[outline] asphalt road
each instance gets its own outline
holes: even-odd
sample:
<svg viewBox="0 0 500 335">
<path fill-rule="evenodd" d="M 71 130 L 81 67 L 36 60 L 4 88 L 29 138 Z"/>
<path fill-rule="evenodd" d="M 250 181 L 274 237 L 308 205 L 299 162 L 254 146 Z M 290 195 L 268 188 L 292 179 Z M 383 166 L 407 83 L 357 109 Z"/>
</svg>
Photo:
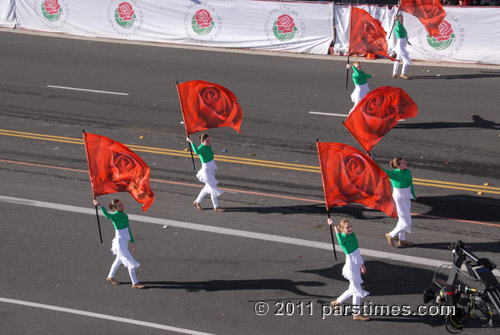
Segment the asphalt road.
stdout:
<svg viewBox="0 0 500 335">
<path fill-rule="evenodd" d="M 0 334 L 136 334 L 140 333 L 281 334 L 351 332 L 362 334 L 400 333 L 405 334 L 443 334 L 443 317 L 412 315 L 373 316 L 371 323 L 354 322 L 350 316 L 324 316 L 319 299 L 330 301 L 343 292 L 349 283 L 340 276 L 345 256 L 337 249 L 338 261 L 334 261 L 324 207 L 315 141 L 344 143 L 358 147 L 341 123 L 344 117 L 312 113 L 348 114 L 352 81 L 345 90 L 345 58 L 284 56 L 270 53 L 226 52 L 141 44 L 127 44 L 15 33 L 0 29 L 0 176 L 3 187 L 0 196 L 0 265 Z M 374 74 L 370 88 L 388 85 L 403 87 L 419 106 L 419 117 L 399 123 L 373 150 L 374 157 L 383 165 L 396 155 L 405 157 L 415 178 L 417 201 L 413 203 L 413 232 L 409 237 L 417 246 L 398 250 L 388 246 L 383 235 L 394 227 L 395 219 L 355 204 L 333 210 L 334 220 L 347 216 L 352 221 L 368 269 L 363 286 L 372 294 L 363 301 L 376 305 L 409 305 L 414 312 L 422 302 L 422 292 L 432 279 L 436 264 L 449 262 L 452 254 L 445 248 L 451 241 L 464 240 L 472 251 L 500 263 L 498 148 L 500 137 L 499 99 L 500 67 L 460 67 L 421 63 L 410 68 L 411 81 L 390 78 L 392 64 L 381 60 L 363 63 L 365 71 Z M 125 204 L 137 242 L 136 258 L 142 263 L 137 276 L 150 287 L 145 290 L 132 290 L 126 270 L 121 267 L 116 278 L 125 283 L 116 287 L 104 281 L 114 257 L 109 250 L 114 228 L 101 216 L 104 243 L 100 245 L 81 130 L 107 136 L 130 146 L 150 165 L 155 202 L 146 215 L 127 193 L 100 197 L 103 204 L 118 196 Z M 211 130 L 218 168 L 217 176 L 226 192 L 219 200 L 227 213 L 214 213 L 207 198 L 202 212 L 191 205 L 200 188 L 188 154 L 175 83 L 195 79 L 217 82 L 233 91 L 245 111 L 241 135 L 228 128 Z M 492 330 L 470 325 L 469 334 L 498 334 L 499 320 Z M 270 306 L 267 315 L 258 316 L 254 306 L 263 301 Z M 93 90 L 98 92 L 64 89 L 59 87 Z"/>
</svg>

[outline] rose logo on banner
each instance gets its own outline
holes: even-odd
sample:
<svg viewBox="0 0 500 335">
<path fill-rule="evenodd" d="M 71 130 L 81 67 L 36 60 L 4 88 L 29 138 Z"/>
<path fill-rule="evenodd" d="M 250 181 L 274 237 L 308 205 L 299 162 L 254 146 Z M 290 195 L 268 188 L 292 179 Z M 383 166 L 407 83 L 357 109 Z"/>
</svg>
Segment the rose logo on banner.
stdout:
<svg viewBox="0 0 500 335">
<path fill-rule="evenodd" d="M 55 22 L 59 20 L 62 13 L 62 9 L 60 5 L 59 4 L 58 0 L 45 0 L 41 5 L 42 15 L 43 13 L 44 18 L 48 20 L 48 21 Z"/>
<path fill-rule="evenodd" d="M 439 26 L 439 35 L 432 37 L 427 34 L 427 41 L 429 45 L 433 48 L 437 50 L 443 50 L 451 46 L 456 37 L 456 36 L 451 25 L 448 21 L 443 21 Z"/>
<path fill-rule="evenodd" d="M 184 30 L 187 38 L 197 43 L 206 44 L 204 43 L 209 43 L 217 39 L 222 30 L 222 19 L 220 15 L 218 15 L 216 8 L 207 2 L 203 1 L 194 2 L 187 6 L 184 15 Z"/>
<path fill-rule="evenodd" d="M 122 38 L 129 38 L 138 34 L 142 27 L 144 19 L 143 20 L 144 15 L 143 11 L 139 6 L 136 0 L 130 0 L 126 1 L 120 0 L 110 0 L 106 12 L 108 21 L 111 27 L 114 31 L 117 34 Z"/>
<path fill-rule="evenodd" d="M 417 30 L 417 38 L 414 47 L 420 52 L 432 59 L 441 60 L 464 60 L 467 56 L 462 54 L 462 50 L 467 41 L 466 29 L 460 23 L 460 18 L 452 13 L 447 13 L 446 20 L 439 25 L 439 34 L 433 37 L 429 36 L 423 26 Z"/>
<path fill-rule="evenodd" d="M 51 31 L 61 31 L 65 25 L 69 17 L 70 12 L 68 7 L 67 0 L 32 0 L 30 6 L 33 11 L 36 15 L 41 25 L 40 29 L 45 29 Z"/>
<path fill-rule="evenodd" d="M 196 34 L 201 36 L 209 34 L 211 32 L 215 25 L 215 23 L 212 18 L 210 12 L 204 9 L 199 9 L 195 14 L 192 19 L 192 28 L 193 30 Z"/>
<path fill-rule="evenodd" d="M 275 37 L 281 41 L 287 41 L 292 40 L 298 30 L 293 19 L 290 15 L 284 14 L 279 16 L 277 20 L 275 21 L 272 29 Z"/>
<path fill-rule="evenodd" d="M 306 30 L 305 22 L 300 17 L 298 12 L 292 6 L 279 6 L 281 7 L 276 7 L 269 12 L 263 26 L 266 39 L 270 47 L 281 49 L 292 49 L 296 44 L 301 42 L 305 38 Z"/>
<path fill-rule="evenodd" d="M 120 3 L 115 11 L 115 13 L 114 17 L 117 24 L 123 28 L 127 29 L 132 27 L 133 26 L 136 19 L 136 16 L 134 11 L 132 5 L 126 2 L 121 2 L 123 3 Z"/>
</svg>

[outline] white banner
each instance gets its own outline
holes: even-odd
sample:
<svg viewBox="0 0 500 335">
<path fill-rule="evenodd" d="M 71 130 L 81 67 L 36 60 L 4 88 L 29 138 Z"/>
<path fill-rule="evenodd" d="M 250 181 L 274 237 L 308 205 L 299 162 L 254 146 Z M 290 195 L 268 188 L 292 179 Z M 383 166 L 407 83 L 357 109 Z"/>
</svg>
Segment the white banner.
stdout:
<svg viewBox="0 0 500 335">
<path fill-rule="evenodd" d="M 15 25 L 15 0 L 0 0 L 0 26 L 5 27 L 14 27 Z"/>
<path fill-rule="evenodd" d="M 440 25 L 440 36 L 434 37 L 428 37 L 425 28 L 416 17 L 403 12 L 405 27 L 408 32 L 408 37 L 411 44 L 407 48 L 411 59 L 450 62 L 475 63 L 500 64 L 500 25 L 498 21 L 500 14 L 500 8 L 468 7 L 444 7 L 447 15 L 443 24 Z M 334 46 L 334 54 L 347 54 L 349 38 L 349 26 L 350 8 L 345 6 L 335 6 L 336 38 Z M 375 6 L 355 6 L 366 11 L 381 22 L 384 29 L 389 33 L 397 8 L 388 9 Z M 390 55 L 395 42 L 394 31 L 388 40 L 388 46 Z"/>
<path fill-rule="evenodd" d="M 305 53 L 326 54 L 333 39 L 333 3 L 290 3 L 242 0 L 167 0 L 163 1 L 151 0 L 16 0 L 18 21 L 21 28 L 65 33 L 78 35 L 196 45 L 215 47 L 263 49 Z"/>
<path fill-rule="evenodd" d="M 411 58 L 421 60 L 430 60 L 452 62 L 462 62 L 496 64 L 500 64 L 500 8 L 468 7 L 445 7 L 446 15 L 444 22 L 440 26 L 440 36 L 429 38 L 423 26 L 418 19 L 410 15 L 404 15 L 405 26 L 408 32 L 409 40 L 412 45 L 407 48 Z"/>
</svg>

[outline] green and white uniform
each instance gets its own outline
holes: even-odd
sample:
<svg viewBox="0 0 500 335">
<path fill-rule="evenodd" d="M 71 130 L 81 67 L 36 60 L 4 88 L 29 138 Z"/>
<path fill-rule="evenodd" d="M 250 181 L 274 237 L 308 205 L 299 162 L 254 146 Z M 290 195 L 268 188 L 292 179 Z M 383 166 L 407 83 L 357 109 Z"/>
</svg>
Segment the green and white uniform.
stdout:
<svg viewBox="0 0 500 335">
<path fill-rule="evenodd" d="M 198 172 L 196 176 L 200 182 L 205 183 L 204 188 L 200 192 L 195 202 L 200 203 L 207 194 L 210 194 L 214 208 L 219 208 L 217 197 L 223 193 L 223 191 L 217 188 L 218 182 L 215 176 L 215 172 L 217 169 L 214 159 L 214 153 L 211 146 L 206 146 L 202 143 L 198 148 L 191 142 L 191 146 L 194 152 L 199 156 L 202 163 L 202 168 Z"/>
<path fill-rule="evenodd" d="M 396 204 L 398 216 L 398 221 L 395 229 L 388 234 L 393 237 L 399 234 L 400 240 L 405 240 L 405 232 L 411 232 L 412 219 L 411 216 L 411 199 L 415 199 L 415 196 L 411 171 L 407 169 L 403 170 L 398 169 L 388 170 L 381 168 L 389 176 L 393 189 L 393 198 Z"/>
<path fill-rule="evenodd" d="M 351 100 L 353 101 L 354 105 L 350 112 L 354 109 L 354 108 L 363 98 L 370 90 L 367 83 L 367 79 L 372 78 L 373 74 L 368 74 L 361 70 L 359 70 L 354 66 L 352 66 L 353 73 L 352 76 L 355 88 L 351 95 Z"/>
<path fill-rule="evenodd" d="M 403 65 L 401 75 L 406 75 L 407 70 L 408 66 L 412 65 L 409 55 L 406 49 L 408 43 L 408 39 L 407 32 L 402 23 L 396 20 L 394 31 L 396 39 L 396 44 L 394 50 L 397 54 L 396 61 L 393 68 L 393 74 L 396 75 L 398 74 L 399 65 L 402 60 Z"/>
<path fill-rule="evenodd" d="M 336 236 L 340 246 L 346 255 L 346 262 L 342 270 L 343 277 L 350 281 L 350 285 L 346 291 L 336 299 L 340 304 L 352 296 L 353 298 L 353 308 L 359 308 L 360 303 L 360 299 L 366 297 L 370 293 L 360 288 L 363 281 L 361 275 L 361 266 L 364 262 L 361 256 L 358 246 L 358 242 L 355 233 L 347 235 L 344 233 L 338 233 Z"/>
<path fill-rule="evenodd" d="M 135 269 L 140 266 L 140 263 L 135 260 L 128 249 L 128 241 L 134 242 L 134 239 L 130 229 L 128 216 L 126 213 L 117 211 L 110 213 L 106 210 L 104 206 L 101 206 L 100 208 L 105 217 L 112 221 L 115 228 L 115 237 L 112 242 L 112 246 L 111 250 L 116 257 L 108 275 L 109 278 L 114 278 L 117 270 L 122 263 L 127 269 L 128 267 L 129 274 L 133 284 L 138 283 L 135 272 Z"/>
</svg>

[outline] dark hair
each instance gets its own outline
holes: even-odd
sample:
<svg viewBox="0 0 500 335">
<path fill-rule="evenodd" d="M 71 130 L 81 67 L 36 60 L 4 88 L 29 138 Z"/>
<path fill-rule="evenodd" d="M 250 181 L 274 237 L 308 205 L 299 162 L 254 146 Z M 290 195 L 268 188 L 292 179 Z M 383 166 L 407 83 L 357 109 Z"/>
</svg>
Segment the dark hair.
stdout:
<svg viewBox="0 0 500 335">
<path fill-rule="evenodd" d="M 200 135 L 199 134 L 199 138 L 202 142 L 211 136 L 207 135 L 209 134 L 204 133 Z"/>
<path fill-rule="evenodd" d="M 393 168 L 397 168 L 401 162 L 402 158 L 401 157 L 397 157 L 393 159 L 390 162 L 390 166 Z"/>
<path fill-rule="evenodd" d="M 108 206 L 111 209 L 116 209 L 116 204 L 121 200 L 117 199 L 115 199 L 111 201 Z"/>
</svg>

